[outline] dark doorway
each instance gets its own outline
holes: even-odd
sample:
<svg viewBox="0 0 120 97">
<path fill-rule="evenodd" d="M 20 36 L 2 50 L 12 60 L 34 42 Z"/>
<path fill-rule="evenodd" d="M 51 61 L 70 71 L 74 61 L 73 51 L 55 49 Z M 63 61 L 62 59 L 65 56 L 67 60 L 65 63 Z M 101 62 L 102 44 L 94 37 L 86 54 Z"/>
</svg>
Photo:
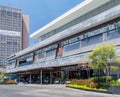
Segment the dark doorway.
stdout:
<svg viewBox="0 0 120 97">
<path fill-rule="evenodd" d="M 69 71 L 69 79 L 74 79 L 78 78 L 78 71 Z"/>
<path fill-rule="evenodd" d="M 43 72 L 42 78 L 43 84 L 50 84 L 50 72 Z"/>
</svg>

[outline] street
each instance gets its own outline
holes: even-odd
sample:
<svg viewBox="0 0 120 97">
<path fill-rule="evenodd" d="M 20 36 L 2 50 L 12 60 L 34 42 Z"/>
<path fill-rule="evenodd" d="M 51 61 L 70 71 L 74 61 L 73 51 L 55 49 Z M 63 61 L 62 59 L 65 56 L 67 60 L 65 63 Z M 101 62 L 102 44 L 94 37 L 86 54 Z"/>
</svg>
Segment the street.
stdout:
<svg viewBox="0 0 120 97">
<path fill-rule="evenodd" d="M 89 97 L 87 96 L 92 97 L 120 97 L 118 96 L 114 96 L 111 94 L 107 94 L 92 92 L 80 90 L 75 89 L 67 88 L 63 85 L 0 85 L 0 97 Z"/>
</svg>

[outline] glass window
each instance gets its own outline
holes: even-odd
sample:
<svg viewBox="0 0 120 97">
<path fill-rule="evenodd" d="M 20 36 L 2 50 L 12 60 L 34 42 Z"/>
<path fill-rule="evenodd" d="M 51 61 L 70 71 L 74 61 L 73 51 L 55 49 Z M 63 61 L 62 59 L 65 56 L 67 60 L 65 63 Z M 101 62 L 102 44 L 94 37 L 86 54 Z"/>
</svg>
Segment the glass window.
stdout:
<svg viewBox="0 0 120 97">
<path fill-rule="evenodd" d="M 115 30 L 107 32 L 106 32 L 105 36 L 106 34 L 105 39 L 105 40 L 109 40 L 113 39 L 118 38 L 120 37 L 120 29 L 116 29 L 118 30 Z"/>
<path fill-rule="evenodd" d="M 79 39 L 79 37 L 77 37 L 69 39 L 69 43 L 73 43 L 78 41 Z"/>
<path fill-rule="evenodd" d="M 120 21 L 116 23 L 115 24 L 116 28 L 120 28 Z"/>
<path fill-rule="evenodd" d="M 78 42 L 71 44 L 67 45 L 64 47 L 64 51 L 71 51 L 77 49 L 81 48 L 80 47 L 80 42 Z"/>
<path fill-rule="evenodd" d="M 102 38 L 103 34 L 98 34 L 100 35 L 91 36 L 93 37 L 86 38 L 82 40 L 82 47 L 93 44 L 97 43 L 102 42 L 103 38 L 103 36 Z"/>
<path fill-rule="evenodd" d="M 45 57 L 45 54 L 44 53 L 40 53 L 38 56 L 39 59 L 41 59 Z"/>
<path fill-rule="evenodd" d="M 51 50 L 46 52 L 46 57 L 47 57 L 51 56 L 56 55 L 56 50 Z"/>
<path fill-rule="evenodd" d="M 79 38 L 79 40 L 82 40 L 84 38 L 83 35 L 80 35 Z"/>
<path fill-rule="evenodd" d="M 61 42 L 61 46 L 64 46 L 69 44 L 69 40 L 68 40 Z"/>
</svg>

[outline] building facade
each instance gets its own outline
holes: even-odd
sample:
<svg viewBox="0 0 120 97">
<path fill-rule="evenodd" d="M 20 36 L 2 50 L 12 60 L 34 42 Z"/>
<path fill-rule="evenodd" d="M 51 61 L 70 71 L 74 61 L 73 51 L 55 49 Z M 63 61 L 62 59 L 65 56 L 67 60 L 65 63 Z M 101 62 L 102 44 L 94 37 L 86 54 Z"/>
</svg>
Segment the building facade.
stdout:
<svg viewBox="0 0 120 97">
<path fill-rule="evenodd" d="M 0 7 L 0 67 L 6 67 L 7 63 L 7 57 L 27 47 L 28 47 L 28 40 L 29 24 L 29 19 L 28 15 L 23 15 L 21 10 L 19 9 L 9 7 L 1 6 Z"/>
<path fill-rule="evenodd" d="M 120 1 L 118 0 L 103 0 L 101 3 L 101 0 L 85 0 L 85 1 L 78 5 L 72 9 L 51 22 L 35 32 L 29 37 L 39 40 L 39 43 L 33 45 L 19 52 L 14 54 L 9 57 L 8 58 L 9 65 L 7 67 L 6 71 L 7 73 L 18 74 L 19 76 L 19 81 L 24 81 L 30 83 L 53 83 L 60 78 L 62 79 L 83 78 L 87 78 L 90 76 L 94 76 L 94 72 L 93 72 L 92 68 L 90 68 L 87 62 L 88 62 L 88 54 L 97 47 L 102 44 L 107 43 L 116 45 L 117 50 L 116 51 L 117 56 L 119 57 L 120 55 L 120 5 Z M 112 73 L 112 76 L 116 79 L 118 79 L 120 75 L 120 70 Z M 88 73 L 88 69 L 89 71 L 89 76 Z"/>
</svg>

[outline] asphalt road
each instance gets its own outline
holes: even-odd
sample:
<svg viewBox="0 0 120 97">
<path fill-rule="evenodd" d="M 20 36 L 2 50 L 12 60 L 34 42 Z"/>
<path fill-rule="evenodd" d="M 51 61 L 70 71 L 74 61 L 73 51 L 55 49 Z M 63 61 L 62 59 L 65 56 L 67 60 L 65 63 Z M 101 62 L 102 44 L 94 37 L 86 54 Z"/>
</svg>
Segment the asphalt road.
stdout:
<svg viewBox="0 0 120 97">
<path fill-rule="evenodd" d="M 80 90 L 75 89 L 67 88 L 63 85 L 0 85 L 0 97 L 120 97 L 120 95 L 117 96 L 110 94 L 99 93 L 86 91 Z"/>
</svg>

